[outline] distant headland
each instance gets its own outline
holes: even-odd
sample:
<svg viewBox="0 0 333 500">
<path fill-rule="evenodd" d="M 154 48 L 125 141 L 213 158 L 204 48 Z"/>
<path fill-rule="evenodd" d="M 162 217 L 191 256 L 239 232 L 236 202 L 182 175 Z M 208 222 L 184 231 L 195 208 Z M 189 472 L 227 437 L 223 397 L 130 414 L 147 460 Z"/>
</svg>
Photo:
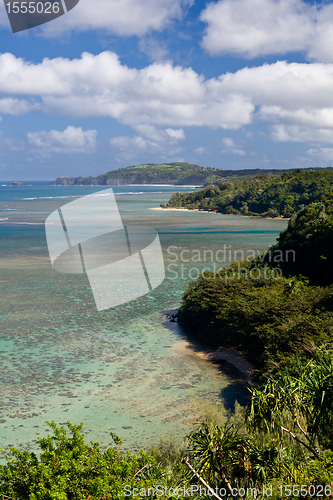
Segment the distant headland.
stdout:
<svg viewBox="0 0 333 500">
<path fill-rule="evenodd" d="M 9 186 L 31 186 L 31 184 L 22 182 L 15 181 L 11 183 L 10 182 Z"/>
</svg>

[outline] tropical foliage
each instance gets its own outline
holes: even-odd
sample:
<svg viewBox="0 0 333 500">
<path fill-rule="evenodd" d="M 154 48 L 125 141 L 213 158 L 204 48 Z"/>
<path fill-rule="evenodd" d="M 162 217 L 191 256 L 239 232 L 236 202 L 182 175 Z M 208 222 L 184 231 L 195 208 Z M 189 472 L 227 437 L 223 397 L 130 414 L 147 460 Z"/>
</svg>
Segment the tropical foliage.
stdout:
<svg viewBox="0 0 333 500">
<path fill-rule="evenodd" d="M 215 211 L 226 214 L 259 215 L 270 217 L 289 217 L 311 203 L 319 201 L 323 195 L 333 187 L 333 171 L 321 171 L 297 170 L 283 173 L 277 176 L 258 175 L 250 179 L 233 181 L 229 179 L 208 186 L 203 190 L 195 191 L 191 193 L 174 193 L 165 207 L 171 208 L 183 208 Z"/>
<path fill-rule="evenodd" d="M 56 179 L 51 185 L 62 185 L 73 184 L 86 185 L 143 184 L 168 184 L 185 185 L 192 184 L 200 186 L 221 180 L 224 176 L 231 177 L 240 178 L 244 176 L 248 179 L 254 172 L 258 173 L 260 170 L 252 171 L 245 170 L 239 171 L 223 170 L 207 167 L 203 167 L 185 162 L 178 163 L 156 164 L 147 164 L 136 166 L 132 166 L 111 171 L 97 176 L 64 178 L 64 177 Z"/>
<path fill-rule="evenodd" d="M 53 185 L 105 185 L 148 184 L 166 184 L 207 186 L 214 183 L 222 182 L 223 186 L 227 180 L 236 181 L 242 179 L 250 179 L 256 176 L 266 174 L 272 176 L 281 175 L 285 170 L 267 170 L 255 169 L 233 170 L 224 170 L 217 168 L 205 167 L 185 162 L 156 164 L 151 163 L 112 170 L 104 174 L 96 176 L 82 177 L 60 177 L 50 184 Z M 315 169 L 319 172 L 332 171 L 331 166 L 326 169 Z M 211 188 L 207 192 L 212 194 Z"/>
<path fill-rule="evenodd" d="M 333 365 L 332 352 L 318 349 L 314 358 L 300 368 L 297 376 L 284 371 L 276 377 L 270 377 L 262 389 L 252 389 L 252 397 L 250 419 L 255 425 L 263 426 L 267 431 L 278 435 L 281 441 L 285 432 L 310 451 L 315 458 L 319 458 L 319 452 L 316 446 L 316 442 L 332 446 L 333 442 L 327 444 L 327 438 L 333 439 L 331 432 L 333 420 Z M 300 431 L 302 440 L 293 433 Z M 291 425 L 292 429 L 286 428 Z"/>
<path fill-rule="evenodd" d="M 148 487 L 154 484 L 158 478 L 158 471 L 149 478 L 149 471 L 153 466 L 155 460 L 142 451 L 139 456 L 128 453 L 124 455 L 118 449 L 110 447 L 105 451 L 101 451 L 99 443 L 85 443 L 84 436 L 81 432 L 82 425 L 73 425 L 68 422 L 67 427 L 71 434 L 69 437 L 64 427 L 50 422 L 54 435 L 49 435 L 45 438 L 39 438 L 39 445 L 41 452 L 39 457 L 34 453 L 26 451 L 22 452 L 12 447 L 10 455 L 5 454 L 7 465 L 0 465 L 0 492 L 15 499 L 30 500 L 66 500 L 108 499 L 124 498 L 124 483 L 133 487 Z M 120 445 L 121 441 L 117 436 L 111 435 L 116 444 Z"/>
<path fill-rule="evenodd" d="M 189 285 L 178 313 L 179 319 L 190 337 L 208 343 L 215 348 L 222 346 L 232 347 L 245 352 L 259 376 L 275 369 L 279 364 L 291 363 L 296 355 L 306 358 L 312 355 L 314 345 L 331 344 L 333 337 L 333 310 L 332 305 L 333 287 L 322 288 L 309 286 L 303 279 L 287 278 L 273 279 L 270 274 L 266 279 L 264 275 L 259 279 L 251 279 L 244 270 L 234 279 L 225 280 L 225 274 L 206 273 Z M 234 266 L 237 274 L 238 267 Z M 246 270 L 245 264 L 241 266 Z"/>
<path fill-rule="evenodd" d="M 323 196 L 320 202 L 310 204 L 289 221 L 288 228 L 280 234 L 277 244 L 271 249 L 271 253 L 285 256 L 294 251 L 294 258 L 291 260 L 283 259 L 277 264 L 286 276 L 290 275 L 301 274 L 308 277 L 312 284 L 321 285 L 327 285 L 333 282 L 333 191 L 330 191 L 327 195 Z M 267 263 L 270 261 L 268 253 L 263 261 Z"/>
<path fill-rule="evenodd" d="M 251 388 L 251 403 L 248 409 L 246 424 L 242 431 L 234 426 L 214 426 L 207 422 L 189 436 L 192 446 L 192 460 L 204 476 L 225 485 L 243 484 L 251 487 L 270 483 L 275 488 L 276 496 L 295 496 L 307 498 L 313 495 L 303 485 L 322 485 L 324 497 L 329 495 L 333 479 L 333 287 L 333 276 L 331 267 L 333 194 L 329 192 L 320 201 L 309 205 L 291 219 L 287 230 L 281 233 L 277 245 L 253 261 L 232 264 L 229 269 L 216 274 L 205 273 L 192 282 L 185 293 L 178 317 L 191 337 L 206 342 L 215 347 L 228 346 L 242 350 L 254 366 L 259 385 Z M 295 490 L 279 490 L 279 484 L 299 484 Z M 291 250 L 293 258 L 285 258 Z"/>
</svg>

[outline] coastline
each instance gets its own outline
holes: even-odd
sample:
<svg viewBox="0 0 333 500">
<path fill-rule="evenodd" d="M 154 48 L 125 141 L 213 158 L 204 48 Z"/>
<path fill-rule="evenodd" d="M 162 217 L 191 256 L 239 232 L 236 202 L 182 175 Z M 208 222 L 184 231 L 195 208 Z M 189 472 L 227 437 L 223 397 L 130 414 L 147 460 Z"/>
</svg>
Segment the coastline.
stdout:
<svg viewBox="0 0 333 500">
<path fill-rule="evenodd" d="M 168 208 L 156 207 L 152 207 L 154 208 L 150 208 L 150 210 L 177 211 L 183 211 L 194 212 L 209 213 L 213 213 L 221 215 L 225 215 L 215 211 L 208 211 L 196 209 L 190 210 L 191 209 L 181 208 Z M 232 213 L 231 215 L 233 215 Z"/>
<path fill-rule="evenodd" d="M 204 350 L 196 348 L 191 342 L 187 341 L 178 342 L 174 347 L 174 349 L 186 356 L 193 356 L 205 360 L 219 362 L 224 361 L 232 365 L 240 371 L 248 384 L 253 383 L 253 366 L 247 361 L 246 361 L 244 353 L 243 353 L 231 348 L 219 348 L 214 351 Z"/>
<path fill-rule="evenodd" d="M 138 184 L 130 184 L 126 183 L 122 184 L 117 183 L 111 184 L 88 184 L 60 183 L 55 183 L 55 181 L 53 181 L 47 185 L 56 186 L 81 186 L 100 187 L 127 186 L 145 186 L 168 187 L 182 187 L 194 189 L 201 189 L 205 186 L 192 185 L 184 184 L 156 184 L 152 183 Z M 26 184 L 29 185 L 31 184 Z"/>
<path fill-rule="evenodd" d="M 150 184 L 146 183 L 148 184 L 123 184 L 125 187 L 125 185 L 130 186 L 148 186 L 165 187 L 169 187 L 167 186 L 176 187 L 182 187 L 198 189 L 203 188 L 203 186 L 192 185 L 184 184 L 186 185 L 172 184 Z"/>
<path fill-rule="evenodd" d="M 203 360 L 213 362 L 222 362 L 224 361 L 234 366 L 241 373 L 247 384 L 253 383 L 254 370 L 253 366 L 245 359 L 245 352 L 238 351 L 233 348 L 220 347 L 215 350 L 206 349 L 204 344 L 201 342 L 187 340 L 183 339 L 173 345 L 172 350 L 185 357 L 190 357 L 197 360 Z M 165 310 L 162 314 L 168 318 L 163 324 L 167 328 L 181 336 L 183 335 L 181 325 L 177 322 L 170 322 L 169 320 L 170 316 L 177 313 L 178 309 L 171 309 L 169 310 Z"/>
<path fill-rule="evenodd" d="M 150 208 L 150 210 L 154 210 L 173 211 L 184 211 L 193 212 L 208 213 L 220 215 L 231 215 L 241 217 L 248 217 L 265 219 L 274 220 L 290 220 L 290 216 L 289 218 L 278 216 L 280 217 L 264 217 L 260 215 L 255 215 L 233 214 L 226 214 L 211 210 L 212 211 L 196 209 L 176 208 L 172 208 L 152 207 L 154 208 Z"/>
</svg>

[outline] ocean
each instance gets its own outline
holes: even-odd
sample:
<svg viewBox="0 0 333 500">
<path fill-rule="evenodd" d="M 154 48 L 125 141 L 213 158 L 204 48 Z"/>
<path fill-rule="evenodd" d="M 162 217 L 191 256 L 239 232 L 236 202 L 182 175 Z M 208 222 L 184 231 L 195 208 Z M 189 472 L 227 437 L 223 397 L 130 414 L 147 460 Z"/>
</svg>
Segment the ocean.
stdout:
<svg viewBox="0 0 333 500">
<path fill-rule="evenodd" d="M 53 270 L 50 262 L 45 235 L 45 220 L 51 212 L 82 196 L 103 190 L 103 186 L 49 186 L 47 182 L 31 182 L 29 186 L 10 186 L 3 181 L 0 185 L 0 273 L 1 301 L 0 360 L 1 365 L 0 406 L 0 446 L 37 450 L 37 436 L 44 436 L 47 431 L 46 421 L 83 423 L 87 440 L 99 441 L 104 447 L 110 444 L 110 431 L 122 437 L 124 449 L 137 450 L 159 440 L 161 435 L 174 437 L 181 442 L 197 418 L 193 403 L 196 398 L 203 398 L 232 409 L 236 400 L 244 404 L 248 396 L 245 377 L 229 363 L 212 363 L 197 354 L 198 346 L 192 346 L 178 324 L 170 321 L 166 314 L 177 310 L 187 285 L 203 269 L 216 271 L 233 260 L 259 253 L 274 243 L 280 231 L 287 227 L 287 221 L 195 212 L 159 210 L 160 202 L 165 203 L 174 191 L 189 192 L 191 188 L 184 186 L 113 186 L 123 224 L 146 226 L 158 232 L 164 256 L 166 278 L 160 286 L 143 297 L 110 309 L 97 311 L 86 275 L 61 274 Z"/>
</svg>

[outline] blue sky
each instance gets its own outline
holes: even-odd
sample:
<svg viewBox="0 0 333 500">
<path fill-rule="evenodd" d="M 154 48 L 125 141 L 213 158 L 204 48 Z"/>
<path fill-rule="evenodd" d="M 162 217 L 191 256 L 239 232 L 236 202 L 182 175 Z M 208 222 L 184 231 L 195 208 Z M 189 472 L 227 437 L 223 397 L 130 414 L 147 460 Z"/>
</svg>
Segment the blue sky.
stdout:
<svg viewBox="0 0 333 500">
<path fill-rule="evenodd" d="M 42 26 L 19 33 L 12 34 L 4 5 L 0 4 L 0 180 L 51 180 L 59 176 L 95 175 L 121 167 L 149 162 L 183 161 L 225 169 L 330 166 L 333 162 L 333 1 L 314 2 L 298 0 L 220 0 L 216 1 L 172 0 L 80 0 L 79 4 L 63 16 Z"/>
</svg>

